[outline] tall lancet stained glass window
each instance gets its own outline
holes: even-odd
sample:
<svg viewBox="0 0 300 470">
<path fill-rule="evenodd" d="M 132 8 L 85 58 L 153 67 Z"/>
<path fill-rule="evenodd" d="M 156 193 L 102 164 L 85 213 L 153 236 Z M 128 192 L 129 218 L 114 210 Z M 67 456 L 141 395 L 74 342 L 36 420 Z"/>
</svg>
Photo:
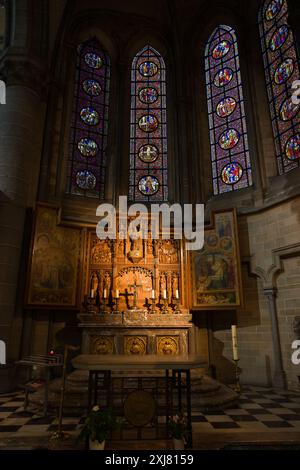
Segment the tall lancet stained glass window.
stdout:
<svg viewBox="0 0 300 470">
<path fill-rule="evenodd" d="M 252 178 L 243 95 L 237 40 L 234 30 L 230 26 L 221 25 L 215 29 L 206 46 L 205 63 L 209 122 L 213 184 L 213 190 L 215 195 L 252 186 Z"/>
<path fill-rule="evenodd" d="M 167 150 L 167 124 L 166 101 L 166 73 L 164 60 L 160 54 L 150 46 L 146 46 L 136 55 L 132 63 L 131 80 L 131 106 L 130 129 L 130 164 L 129 187 L 129 198 L 133 201 L 167 201 L 168 197 Z"/>
<path fill-rule="evenodd" d="M 67 192 L 72 194 L 103 199 L 105 186 L 106 148 L 107 144 L 110 65 L 109 57 L 95 38 L 78 46 L 77 56 L 76 79 L 74 93 L 74 99 L 71 128 L 70 148 L 68 166 Z"/>
<path fill-rule="evenodd" d="M 265 71 L 267 88 L 273 131 L 274 135 L 279 174 L 283 174 L 299 166 L 300 162 L 300 105 L 294 105 L 291 98 L 292 94 L 291 86 L 294 81 L 299 79 L 299 57 L 295 45 L 293 33 L 288 24 L 288 6 L 286 0 L 270 0 L 263 2 L 259 15 L 259 26 Z"/>
</svg>

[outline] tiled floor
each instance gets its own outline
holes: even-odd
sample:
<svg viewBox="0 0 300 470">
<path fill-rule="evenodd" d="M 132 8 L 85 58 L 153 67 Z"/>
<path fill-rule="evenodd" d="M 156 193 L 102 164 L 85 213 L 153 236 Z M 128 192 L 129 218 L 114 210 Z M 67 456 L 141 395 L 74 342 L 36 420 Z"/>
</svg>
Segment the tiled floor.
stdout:
<svg viewBox="0 0 300 470">
<path fill-rule="evenodd" d="M 263 435 L 266 439 L 270 433 L 278 435 L 279 440 L 285 436 L 300 443 L 300 393 L 284 391 L 277 391 L 260 387 L 244 387 L 237 406 L 232 409 L 227 409 L 202 413 L 193 406 L 193 432 L 196 438 L 198 434 L 207 433 L 212 437 L 216 434 L 225 433 L 243 434 L 248 433 Z M 10 395 L 0 395 L 0 439 L 9 437 L 20 438 L 39 436 L 49 437 L 57 428 L 57 420 L 54 416 L 40 417 L 32 412 L 23 410 L 24 395 L 21 393 Z M 77 434 L 83 421 L 83 417 L 73 416 L 65 416 L 63 420 L 63 430 Z"/>
</svg>

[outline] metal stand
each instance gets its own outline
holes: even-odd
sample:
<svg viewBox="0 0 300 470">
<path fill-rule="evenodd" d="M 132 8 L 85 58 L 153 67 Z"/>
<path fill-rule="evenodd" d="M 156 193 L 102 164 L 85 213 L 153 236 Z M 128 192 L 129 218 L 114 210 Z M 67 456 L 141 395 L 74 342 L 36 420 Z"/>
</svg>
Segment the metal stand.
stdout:
<svg viewBox="0 0 300 470">
<path fill-rule="evenodd" d="M 163 303 L 162 314 L 167 314 L 169 313 L 168 306 L 168 301 L 167 299 L 163 299 Z"/>
<path fill-rule="evenodd" d="M 53 441 L 61 441 L 69 439 L 71 435 L 62 431 L 62 425 L 63 411 L 65 391 L 67 364 L 68 351 L 71 350 L 75 350 L 80 348 L 68 345 L 65 345 L 64 348 L 63 365 L 62 382 L 61 386 L 60 403 L 59 407 L 58 426 L 58 430 L 51 435 L 50 440 Z"/>
<path fill-rule="evenodd" d="M 155 314 L 156 312 L 156 298 L 154 297 L 155 298 L 151 298 L 151 303 L 150 312 L 151 314 Z"/>
<path fill-rule="evenodd" d="M 235 364 L 235 376 L 236 380 L 234 388 L 235 392 L 239 393 L 240 395 L 241 391 L 241 387 L 239 378 L 240 374 L 240 371 L 238 365 L 239 359 L 236 359 L 234 360 Z"/>
</svg>

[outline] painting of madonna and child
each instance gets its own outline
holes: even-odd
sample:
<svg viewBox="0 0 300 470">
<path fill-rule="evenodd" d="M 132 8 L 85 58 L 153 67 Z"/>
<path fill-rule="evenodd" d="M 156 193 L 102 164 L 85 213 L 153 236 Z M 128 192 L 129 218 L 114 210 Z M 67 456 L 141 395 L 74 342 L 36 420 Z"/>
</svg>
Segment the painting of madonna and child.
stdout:
<svg viewBox="0 0 300 470">
<path fill-rule="evenodd" d="M 238 244 L 236 215 L 234 210 L 230 210 L 225 212 L 216 212 L 213 216 L 212 225 L 205 228 L 204 245 L 201 251 L 191 253 L 192 287 L 192 296 L 191 307 L 195 309 L 207 309 L 237 307 L 241 305 L 241 289 L 240 266 L 239 248 Z"/>
</svg>

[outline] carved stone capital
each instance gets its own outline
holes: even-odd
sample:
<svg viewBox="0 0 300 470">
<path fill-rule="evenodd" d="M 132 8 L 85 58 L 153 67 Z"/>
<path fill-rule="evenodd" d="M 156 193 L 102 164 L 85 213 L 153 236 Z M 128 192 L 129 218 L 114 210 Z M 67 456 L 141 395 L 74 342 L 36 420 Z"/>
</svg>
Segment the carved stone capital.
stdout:
<svg viewBox="0 0 300 470">
<path fill-rule="evenodd" d="M 21 85 L 34 91 L 44 100 L 46 97 L 48 85 L 48 81 L 47 66 L 43 63 L 32 57 L 24 56 L 25 55 L 12 54 L 6 53 L 0 60 L 0 79 L 4 80 L 7 87 L 14 85 Z"/>
</svg>

